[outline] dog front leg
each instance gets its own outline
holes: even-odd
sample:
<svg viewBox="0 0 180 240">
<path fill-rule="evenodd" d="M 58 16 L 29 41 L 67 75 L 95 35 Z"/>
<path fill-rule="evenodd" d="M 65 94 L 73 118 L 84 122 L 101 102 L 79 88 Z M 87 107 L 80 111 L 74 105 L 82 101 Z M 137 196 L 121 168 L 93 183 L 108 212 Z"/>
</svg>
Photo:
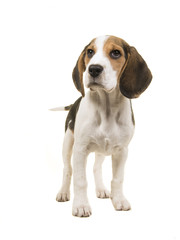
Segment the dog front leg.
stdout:
<svg viewBox="0 0 180 240">
<path fill-rule="evenodd" d="M 74 216 L 83 217 L 87 217 L 91 215 L 91 209 L 88 201 L 87 194 L 87 189 L 86 170 L 86 166 L 88 153 L 86 151 L 82 150 L 76 146 L 74 146 L 73 155 L 73 171 L 74 191 L 74 197 L 72 213 Z"/>
<path fill-rule="evenodd" d="M 123 148 L 120 152 L 117 153 L 112 155 L 112 162 L 113 178 L 111 184 L 111 197 L 113 205 L 116 211 L 117 210 L 124 210 L 126 211 L 131 209 L 129 202 L 126 199 L 123 194 L 123 188 L 124 170 L 125 164 L 127 157 L 128 153 L 128 149 L 127 148 Z"/>
</svg>

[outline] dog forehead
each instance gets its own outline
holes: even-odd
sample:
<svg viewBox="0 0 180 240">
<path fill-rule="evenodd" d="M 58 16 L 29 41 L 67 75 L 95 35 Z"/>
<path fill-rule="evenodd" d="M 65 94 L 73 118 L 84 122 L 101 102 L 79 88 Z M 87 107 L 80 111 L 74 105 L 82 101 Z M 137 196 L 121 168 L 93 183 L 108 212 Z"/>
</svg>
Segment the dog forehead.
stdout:
<svg viewBox="0 0 180 240">
<path fill-rule="evenodd" d="M 95 40 L 95 44 L 97 51 L 102 51 L 105 44 L 105 43 L 109 37 L 110 36 L 99 36 L 101 37 L 97 37 Z"/>
<path fill-rule="evenodd" d="M 129 45 L 122 39 L 114 36 L 108 35 L 103 35 L 105 36 L 100 36 L 92 40 L 89 46 L 91 48 L 95 51 L 95 53 L 94 58 L 96 54 L 97 55 L 101 55 L 101 57 L 103 57 L 107 56 L 107 52 L 108 52 L 113 49 L 122 49 L 123 54 L 124 52 L 124 47 Z"/>
<path fill-rule="evenodd" d="M 128 45 L 123 39 L 113 36 L 107 35 L 103 35 L 105 36 L 102 36 L 95 38 L 93 42 L 94 42 L 95 48 L 96 46 L 97 52 L 98 50 L 100 51 L 104 51 L 108 45 L 112 45 L 122 47 L 123 49 L 124 45 Z"/>
</svg>

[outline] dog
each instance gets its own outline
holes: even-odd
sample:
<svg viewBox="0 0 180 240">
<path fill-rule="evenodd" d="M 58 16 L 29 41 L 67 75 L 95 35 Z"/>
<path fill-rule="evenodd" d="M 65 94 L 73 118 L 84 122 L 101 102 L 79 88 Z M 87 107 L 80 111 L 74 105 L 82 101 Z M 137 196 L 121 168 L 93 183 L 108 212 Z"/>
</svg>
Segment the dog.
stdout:
<svg viewBox="0 0 180 240">
<path fill-rule="evenodd" d="M 96 194 L 98 198 L 106 198 L 110 197 L 115 210 L 122 210 L 126 211 L 132 208 L 123 193 L 123 188 L 124 168 L 128 153 L 128 145 L 133 136 L 135 124 L 133 112 L 131 103 L 131 99 L 139 97 L 141 93 L 145 91 L 152 79 L 152 75 L 146 63 L 136 49 L 120 38 L 106 35 L 93 39 L 84 49 L 80 55 L 73 71 L 72 76 L 75 86 L 82 96 L 72 105 L 62 108 L 57 108 L 52 110 L 69 110 L 65 125 L 65 135 L 63 145 L 63 159 L 64 165 L 62 186 L 55 199 L 59 202 L 69 201 L 70 197 L 70 186 L 72 173 L 73 173 L 74 195 L 72 214 L 79 217 L 89 217 L 92 213 L 87 194 L 86 165 L 88 154 L 95 151 L 94 175 L 96 188 Z M 103 183 L 102 176 L 102 166 L 105 156 L 112 155 L 112 170 L 111 193 L 106 189 Z M 73 152 L 73 169 L 71 166 L 71 158 Z M 85 95 L 84 84 L 88 90 Z"/>
</svg>

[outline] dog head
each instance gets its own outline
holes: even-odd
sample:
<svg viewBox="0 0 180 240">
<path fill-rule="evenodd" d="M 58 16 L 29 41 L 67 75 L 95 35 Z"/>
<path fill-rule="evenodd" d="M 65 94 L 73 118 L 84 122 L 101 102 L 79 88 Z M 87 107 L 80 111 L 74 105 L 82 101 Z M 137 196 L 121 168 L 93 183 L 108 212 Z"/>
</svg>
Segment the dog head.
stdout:
<svg viewBox="0 0 180 240">
<path fill-rule="evenodd" d="M 124 40 L 113 36 L 103 36 L 92 40 L 84 49 L 80 55 L 72 74 L 73 80 L 77 90 L 81 92 L 82 96 L 85 96 L 84 89 L 84 85 L 91 90 L 95 91 L 99 89 L 102 89 L 107 92 L 111 92 L 118 85 L 120 90 L 122 94 L 128 98 L 137 98 L 148 86 L 152 80 L 152 76 L 150 71 L 145 61 L 144 60 L 134 47 L 129 46 Z M 84 82 L 83 79 L 83 74 L 84 76 Z"/>
</svg>

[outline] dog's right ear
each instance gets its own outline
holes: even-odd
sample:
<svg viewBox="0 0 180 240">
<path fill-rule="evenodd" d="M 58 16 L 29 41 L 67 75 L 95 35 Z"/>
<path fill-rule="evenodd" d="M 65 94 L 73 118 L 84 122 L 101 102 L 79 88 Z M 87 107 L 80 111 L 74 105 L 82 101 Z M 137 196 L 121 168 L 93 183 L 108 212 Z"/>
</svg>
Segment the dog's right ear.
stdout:
<svg viewBox="0 0 180 240">
<path fill-rule="evenodd" d="M 86 52 L 86 48 L 90 45 L 87 45 L 82 52 L 79 57 L 75 67 L 74 68 L 72 75 L 73 81 L 78 91 L 81 92 L 81 93 L 83 97 L 85 96 L 83 80 L 83 72 L 84 72 L 86 68 L 84 60 Z"/>
</svg>

